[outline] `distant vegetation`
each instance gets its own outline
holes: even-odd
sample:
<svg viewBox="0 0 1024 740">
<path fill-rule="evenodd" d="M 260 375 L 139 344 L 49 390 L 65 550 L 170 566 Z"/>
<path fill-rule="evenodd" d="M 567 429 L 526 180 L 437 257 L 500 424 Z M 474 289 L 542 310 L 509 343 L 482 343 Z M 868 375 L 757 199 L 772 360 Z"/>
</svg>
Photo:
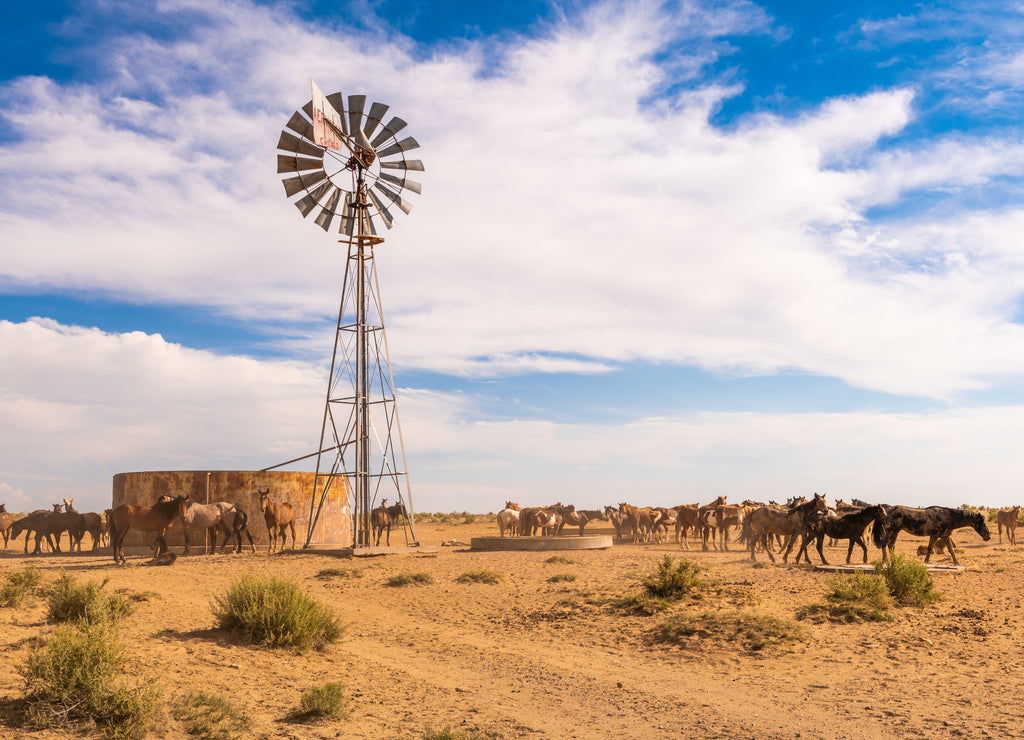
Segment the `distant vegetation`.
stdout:
<svg viewBox="0 0 1024 740">
<path fill-rule="evenodd" d="M 414 518 L 417 523 L 432 523 L 454 525 L 482 523 L 492 523 L 496 522 L 496 513 L 478 514 L 463 511 L 459 512 L 440 513 L 418 512 L 414 514 Z"/>
</svg>

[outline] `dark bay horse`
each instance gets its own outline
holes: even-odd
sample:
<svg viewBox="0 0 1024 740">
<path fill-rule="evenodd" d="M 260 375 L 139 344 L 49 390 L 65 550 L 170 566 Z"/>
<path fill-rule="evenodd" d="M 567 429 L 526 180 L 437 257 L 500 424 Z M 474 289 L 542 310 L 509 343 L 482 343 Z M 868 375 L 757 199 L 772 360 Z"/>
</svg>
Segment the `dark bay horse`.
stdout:
<svg viewBox="0 0 1024 740">
<path fill-rule="evenodd" d="M 874 543 L 883 551 L 883 560 L 894 551 L 896 540 L 901 530 L 914 535 L 929 537 L 928 549 L 924 562 L 928 564 L 936 541 L 941 541 L 946 547 L 953 561 L 954 565 L 958 565 L 950 535 L 954 530 L 964 527 L 972 527 L 984 541 L 989 541 L 991 537 L 985 518 L 982 514 L 964 509 L 956 509 L 938 506 L 927 507 L 923 509 L 899 506 L 894 506 L 875 519 L 873 534 Z"/>
<path fill-rule="evenodd" d="M 143 506 L 128 504 L 121 505 L 111 511 L 109 523 L 111 543 L 115 564 L 126 562 L 123 550 L 123 542 L 129 530 L 133 528 L 145 532 L 158 531 L 156 542 L 158 549 L 158 555 L 167 551 L 164 533 L 174 520 L 179 517 L 184 521 L 190 496 L 178 496 L 172 499 L 159 501 L 152 506 Z"/>
<path fill-rule="evenodd" d="M 846 563 L 850 564 L 854 545 L 859 544 L 863 551 L 863 562 L 868 563 L 867 546 L 863 538 L 864 532 L 868 524 L 877 518 L 883 511 L 882 506 L 871 506 L 838 517 L 826 515 L 813 518 L 808 524 L 808 528 L 803 535 L 803 540 L 796 559 L 799 563 L 802 554 L 805 558 L 807 547 L 811 540 L 816 540 L 816 548 L 823 564 L 828 565 L 822 550 L 824 536 L 837 540 L 845 539 L 849 541 Z"/>
<path fill-rule="evenodd" d="M 397 520 L 408 520 L 408 514 L 404 504 L 400 502 L 390 506 L 387 505 L 387 499 L 382 499 L 381 505 L 371 511 L 371 526 L 372 532 L 375 536 L 375 545 L 379 545 L 379 541 L 382 533 L 386 528 L 386 546 L 390 546 L 390 531 L 392 526 Z"/>
</svg>

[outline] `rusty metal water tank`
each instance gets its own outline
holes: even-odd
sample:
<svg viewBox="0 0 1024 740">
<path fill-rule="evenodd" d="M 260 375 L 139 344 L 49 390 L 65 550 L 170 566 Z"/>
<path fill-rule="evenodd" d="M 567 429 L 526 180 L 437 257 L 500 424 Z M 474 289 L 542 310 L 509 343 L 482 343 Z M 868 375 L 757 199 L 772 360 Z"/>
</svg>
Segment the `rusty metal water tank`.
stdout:
<svg viewBox="0 0 1024 740">
<path fill-rule="evenodd" d="M 259 548 L 268 546 L 268 534 L 256 491 L 264 488 L 279 502 L 292 501 L 296 510 L 296 539 L 300 548 L 304 545 L 313 499 L 313 473 L 289 471 L 254 471 L 194 470 L 190 471 L 154 471 L 119 473 L 113 477 L 112 509 L 123 504 L 153 505 L 161 495 L 188 495 L 198 503 L 231 502 L 244 509 L 248 516 L 248 528 Z M 352 545 L 352 522 L 348 499 L 347 480 L 337 478 L 319 516 L 310 544 L 314 547 L 346 547 Z M 155 538 L 155 533 L 131 530 L 124 541 L 125 548 L 150 548 Z M 166 534 L 167 545 L 173 548 L 185 546 L 181 520 L 176 520 Z M 193 549 L 201 553 L 206 531 L 194 526 L 189 533 Z M 322 480 L 315 497 L 318 502 L 322 491 Z"/>
</svg>

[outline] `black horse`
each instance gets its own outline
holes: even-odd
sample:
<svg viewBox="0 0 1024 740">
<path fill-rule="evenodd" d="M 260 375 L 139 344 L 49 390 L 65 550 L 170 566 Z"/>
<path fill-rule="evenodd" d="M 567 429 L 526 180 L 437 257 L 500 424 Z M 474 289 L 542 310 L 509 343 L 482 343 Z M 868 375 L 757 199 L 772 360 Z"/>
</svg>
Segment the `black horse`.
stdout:
<svg viewBox="0 0 1024 740">
<path fill-rule="evenodd" d="M 953 560 L 954 566 L 958 564 L 955 554 L 954 546 L 950 538 L 952 531 L 964 527 L 972 527 L 984 541 L 989 541 L 991 537 L 984 515 L 969 510 L 935 506 L 922 509 L 899 506 L 893 506 L 888 512 L 884 512 L 875 519 L 873 534 L 874 543 L 883 551 L 883 560 L 894 551 L 896 541 L 900 531 L 906 531 L 912 535 L 929 537 L 928 550 L 924 562 L 928 564 L 936 541 L 942 541 Z"/>
<path fill-rule="evenodd" d="M 850 564 L 854 545 L 859 544 L 863 551 L 863 562 L 868 563 L 867 547 L 863 537 L 866 526 L 884 512 L 882 507 L 876 505 L 840 516 L 819 516 L 809 521 L 808 528 L 803 535 L 802 545 L 797 557 L 798 563 L 802 554 L 806 557 L 807 546 L 812 539 L 816 541 L 816 548 L 823 564 L 829 564 L 823 555 L 822 546 L 825 535 L 836 540 L 845 539 L 849 541 L 846 563 Z"/>
</svg>

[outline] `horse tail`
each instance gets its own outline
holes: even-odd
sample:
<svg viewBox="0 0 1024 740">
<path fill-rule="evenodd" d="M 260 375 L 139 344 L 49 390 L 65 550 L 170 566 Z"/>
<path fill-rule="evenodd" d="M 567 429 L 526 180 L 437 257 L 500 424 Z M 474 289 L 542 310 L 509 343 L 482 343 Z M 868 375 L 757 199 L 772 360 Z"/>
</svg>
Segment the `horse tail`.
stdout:
<svg viewBox="0 0 1024 740">
<path fill-rule="evenodd" d="M 883 510 L 874 519 L 872 531 L 872 538 L 874 543 L 877 548 L 882 549 L 886 548 L 888 537 L 888 520 Z"/>
</svg>

